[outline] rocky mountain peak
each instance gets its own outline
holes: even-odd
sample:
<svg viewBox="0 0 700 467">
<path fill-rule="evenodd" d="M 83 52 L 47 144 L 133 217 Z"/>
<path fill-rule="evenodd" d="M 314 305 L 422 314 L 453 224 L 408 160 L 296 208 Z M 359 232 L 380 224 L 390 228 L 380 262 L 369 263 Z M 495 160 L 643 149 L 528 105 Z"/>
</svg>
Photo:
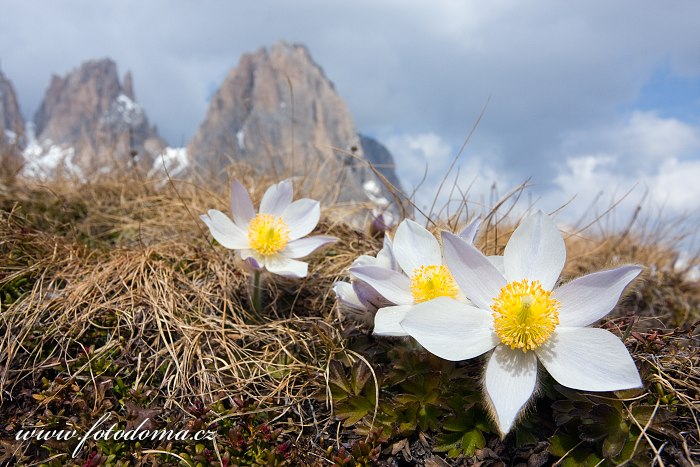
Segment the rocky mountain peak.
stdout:
<svg viewBox="0 0 700 467">
<path fill-rule="evenodd" d="M 33 162 L 59 147 L 67 158 L 66 164 L 78 171 L 88 173 L 94 170 L 107 170 L 116 165 L 131 164 L 134 153 L 147 160 L 144 164 L 148 165 L 152 159 L 165 145 L 151 126 L 142 107 L 134 100 L 133 81 L 130 73 L 126 74 L 123 85 L 119 79 L 116 63 L 109 58 L 86 61 L 63 77 L 53 76 L 43 101 L 34 118 L 37 141 L 28 153 L 30 157 L 29 171 Z"/>
<path fill-rule="evenodd" d="M 127 71 L 124 76 L 123 81 L 123 92 L 127 97 L 133 101 L 136 101 L 135 95 L 133 87 L 133 79 L 131 71 Z"/>
<path fill-rule="evenodd" d="M 22 145 L 25 133 L 24 121 L 21 114 L 16 94 L 13 86 L 0 69 L 0 146 Z"/>
<path fill-rule="evenodd" d="M 12 84 L 0 70 L 0 172 L 5 173 L 16 173 L 21 169 L 23 161 L 21 155 L 21 150 L 25 143 L 25 130 L 24 121 L 21 114 L 16 94 Z"/>
<path fill-rule="evenodd" d="M 54 75 L 41 105 L 34 118 L 38 139 L 50 139 L 55 142 L 62 143 L 72 143 L 78 140 L 86 126 L 91 122 L 96 122 L 105 113 L 109 111 L 114 101 L 123 93 L 117 73 L 116 63 L 109 59 L 85 61 L 81 66 L 62 77 Z"/>
<path fill-rule="evenodd" d="M 335 181 L 342 199 L 367 199 L 363 190 L 363 184 L 374 175 L 360 163 L 363 156 L 362 143 L 349 110 L 320 66 L 314 62 L 308 50 L 302 45 L 279 42 L 268 49 L 263 48 L 254 53 L 244 54 L 235 68 L 231 69 L 211 101 L 207 115 L 188 147 L 188 155 L 197 164 L 220 174 L 222 168 L 234 161 L 244 161 L 260 169 L 282 169 L 300 174 L 312 167 L 318 167 L 319 173 L 318 179 L 326 183 Z M 341 175 L 349 168 L 355 174 L 350 176 Z"/>
</svg>

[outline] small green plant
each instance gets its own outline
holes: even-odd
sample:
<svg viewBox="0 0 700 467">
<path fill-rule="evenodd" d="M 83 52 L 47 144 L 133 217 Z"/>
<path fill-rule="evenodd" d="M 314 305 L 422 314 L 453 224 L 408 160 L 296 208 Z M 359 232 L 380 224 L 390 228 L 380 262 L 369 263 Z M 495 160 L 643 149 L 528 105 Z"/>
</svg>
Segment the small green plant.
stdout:
<svg viewBox="0 0 700 467">
<path fill-rule="evenodd" d="M 329 370 L 329 384 L 334 403 L 335 414 L 345 427 L 351 427 L 358 435 L 377 436 L 384 442 L 393 441 L 414 437 L 421 433 L 435 433 L 435 452 L 445 452 L 448 456 L 473 455 L 475 450 L 486 446 L 486 435 L 493 432 L 490 423 L 480 400 L 477 378 L 471 368 L 441 359 L 415 347 L 398 345 L 386 351 L 387 364 L 375 368 L 381 391 L 379 406 L 375 407 L 376 391 L 370 370 L 364 362 L 358 360 L 352 364 L 344 364 L 337 360 L 332 361 Z M 354 454 L 346 449 L 339 456 L 349 462 Z"/>
<path fill-rule="evenodd" d="M 332 360 L 329 366 L 329 383 L 331 394 L 333 398 L 336 417 L 342 420 L 344 426 L 349 427 L 354 425 L 367 416 L 374 412 L 377 404 L 375 383 L 371 379 L 371 372 L 365 363 L 359 360 L 355 361 L 352 365 L 348 376 L 340 361 Z"/>
<path fill-rule="evenodd" d="M 652 406 L 636 405 L 629 409 L 622 400 L 611 397 L 584 395 L 556 385 L 556 389 L 568 398 L 552 403 L 553 414 L 557 427 L 557 432 L 551 437 L 550 453 L 564 459 L 562 465 L 617 465 L 623 463 L 634 465 L 646 465 L 649 459 L 634 450 L 641 435 L 639 424 L 649 422 Z M 657 423 L 649 425 L 650 431 L 658 430 L 664 418 L 662 409 Z"/>
<path fill-rule="evenodd" d="M 479 406 L 474 405 L 461 414 L 452 416 L 446 419 L 442 424 L 443 431 L 437 436 L 434 451 L 439 452 L 446 452 L 449 457 L 456 457 L 460 455 L 471 457 L 477 449 L 485 448 L 486 440 L 484 433 L 488 433 L 490 429 L 486 414 Z"/>
<path fill-rule="evenodd" d="M 362 467 L 375 465 L 381 452 L 380 433 L 375 431 L 370 433 L 366 439 L 357 440 L 352 442 L 348 450 L 345 446 L 341 446 L 337 453 L 331 457 L 334 466 L 341 467 Z M 332 447 L 328 449 L 328 454 L 332 454 Z"/>
<path fill-rule="evenodd" d="M 32 282 L 26 275 L 21 275 L 10 280 L 4 283 L 0 284 L 0 312 L 17 301 L 27 292 L 32 288 Z"/>
<path fill-rule="evenodd" d="M 290 440 L 283 440 L 281 428 L 272 428 L 269 424 L 265 412 L 258 412 L 246 399 L 234 398 L 235 407 L 231 410 L 226 408 L 221 401 L 208 408 L 200 401 L 195 402 L 190 411 L 194 417 L 187 425 L 189 429 L 208 429 L 216 432 L 221 463 L 216 451 L 202 442 L 190 444 L 180 456 L 193 465 L 206 466 L 261 466 L 279 467 L 289 465 L 292 454 L 292 444 Z M 220 417 L 221 413 L 229 413 L 234 416 L 226 417 L 215 423 L 208 420 L 216 414 Z"/>
</svg>

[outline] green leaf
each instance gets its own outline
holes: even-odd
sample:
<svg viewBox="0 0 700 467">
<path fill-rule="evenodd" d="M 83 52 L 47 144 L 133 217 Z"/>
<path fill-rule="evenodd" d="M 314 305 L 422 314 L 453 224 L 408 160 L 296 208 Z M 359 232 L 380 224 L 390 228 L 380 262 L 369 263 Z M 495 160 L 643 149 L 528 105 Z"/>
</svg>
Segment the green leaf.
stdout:
<svg viewBox="0 0 700 467">
<path fill-rule="evenodd" d="M 463 436 L 463 432 L 456 433 L 452 432 L 438 435 L 436 442 L 438 443 L 432 448 L 436 452 L 446 452 L 458 447 L 461 441 Z"/>
<path fill-rule="evenodd" d="M 518 428 L 515 434 L 516 438 L 516 447 L 520 448 L 529 445 L 536 445 L 539 440 L 538 438 L 531 430 L 522 426 Z"/>
<path fill-rule="evenodd" d="M 608 435 L 603 442 L 602 449 L 602 453 L 604 457 L 608 458 L 612 458 L 618 456 L 622 451 L 624 447 L 627 440 L 629 434 L 627 430 L 619 430 Z"/>
<path fill-rule="evenodd" d="M 438 421 L 438 426 L 444 431 L 437 436 L 436 440 L 437 446 L 433 449 L 438 452 L 447 452 L 450 457 L 455 457 L 461 455 L 472 456 L 475 449 L 479 449 L 485 447 L 485 438 L 483 433 L 490 431 L 490 427 L 486 421 L 486 415 L 480 407 L 473 406 L 464 413 L 449 417 L 441 422 Z"/>
<path fill-rule="evenodd" d="M 371 402 L 364 398 L 355 396 L 348 399 L 348 400 L 341 404 L 336 409 L 336 416 L 343 420 L 343 426 L 351 426 L 357 423 L 364 417 L 374 411 L 374 406 Z"/>
<path fill-rule="evenodd" d="M 431 405 L 421 405 L 421 406 L 418 412 L 418 426 L 421 430 L 425 431 L 432 430 L 436 430 L 439 425 L 439 420 L 441 412 L 437 406 Z"/>
<path fill-rule="evenodd" d="M 560 433 L 555 435 L 550 438 L 550 442 L 549 451 L 551 454 L 560 458 L 567 454 L 571 450 L 579 443 L 579 440 L 572 436 L 565 433 Z"/>
<path fill-rule="evenodd" d="M 352 394 L 352 388 L 350 383 L 346 377 L 342 364 L 336 360 L 332 360 L 329 365 L 329 383 L 337 387 L 347 394 Z"/>
<path fill-rule="evenodd" d="M 473 424 L 473 420 L 470 420 L 474 417 L 469 417 L 465 415 L 465 417 L 451 417 L 445 420 L 442 424 L 442 428 L 445 430 L 455 432 L 463 432 L 468 430 Z"/>
<path fill-rule="evenodd" d="M 351 374 L 351 378 L 350 382 L 352 387 L 352 390 L 355 395 L 359 395 L 363 390 L 371 375 L 370 369 L 368 367 L 363 361 L 357 360 L 352 367 Z"/>
<path fill-rule="evenodd" d="M 473 429 L 466 432 L 458 433 L 448 433 L 440 435 L 437 439 L 438 443 L 433 449 L 436 452 L 447 452 L 450 457 L 456 457 L 460 455 L 472 456 L 475 450 L 485 447 L 486 441 L 481 431 L 477 429 Z"/>
<path fill-rule="evenodd" d="M 573 451 L 569 456 L 565 458 L 561 465 L 565 467 L 596 467 L 600 465 L 602 460 L 600 457 L 593 453 L 590 453 L 580 448 Z"/>
<path fill-rule="evenodd" d="M 484 447 L 486 443 L 485 439 L 483 435 L 480 430 L 475 429 L 468 432 L 463 435 L 461 444 L 463 452 L 468 456 L 473 456 L 475 449 L 480 449 Z"/>
</svg>

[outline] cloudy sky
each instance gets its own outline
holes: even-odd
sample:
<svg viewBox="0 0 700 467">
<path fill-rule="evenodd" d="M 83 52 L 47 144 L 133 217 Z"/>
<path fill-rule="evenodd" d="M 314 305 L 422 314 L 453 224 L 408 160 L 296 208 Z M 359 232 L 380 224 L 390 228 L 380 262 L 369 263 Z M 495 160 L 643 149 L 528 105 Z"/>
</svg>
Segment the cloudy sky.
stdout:
<svg viewBox="0 0 700 467">
<path fill-rule="evenodd" d="M 64 74 L 86 59 L 108 56 L 116 60 L 121 71 L 133 70 L 137 98 L 172 147 L 186 144 L 207 112 L 208 99 L 241 54 L 281 40 L 305 43 L 350 107 L 360 131 L 379 138 L 393 151 L 405 187 L 418 183 L 427 164 L 429 175 L 418 196 L 425 205 L 488 100 L 486 113 L 459 161 L 461 186 L 471 188 L 472 200 L 487 199 L 495 181 L 500 193 L 531 176 L 534 186 L 528 194 L 546 208 L 554 208 L 574 198 L 568 212 L 579 213 L 596 198 L 603 207 L 633 188 L 625 203 L 628 212 L 646 195 L 644 209 L 678 213 L 700 209 L 700 1 L 673 0 L 669 2 L 589 0 L 585 2 L 440 0 L 431 2 L 310 0 L 250 2 L 218 1 L 129 0 L 98 2 L 87 0 L 40 1 L 0 0 L 0 67 L 16 86 L 26 118 L 35 113 L 52 73 Z"/>
</svg>

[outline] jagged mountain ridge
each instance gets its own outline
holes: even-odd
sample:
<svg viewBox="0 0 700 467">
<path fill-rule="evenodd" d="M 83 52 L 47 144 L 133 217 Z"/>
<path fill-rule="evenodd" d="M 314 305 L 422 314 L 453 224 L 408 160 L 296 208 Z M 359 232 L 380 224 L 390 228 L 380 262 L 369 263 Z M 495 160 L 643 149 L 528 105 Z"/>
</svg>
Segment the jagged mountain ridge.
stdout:
<svg viewBox="0 0 700 467">
<path fill-rule="evenodd" d="M 282 151 L 277 156 L 287 158 L 298 155 L 293 150 L 292 144 L 312 150 L 319 146 L 337 147 L 347 151 L 359 144 L 359 138 L 346 106 L 320 68 L 314 63 L 305 47 L 277 43 L 269 49 L 263 48 L 252 54 L 244 54 L 235 68 L 231 69 L 224 81 L 213 97 L 206 117 L 190 145 L 189 153 L 200 159 L 219 164 L 226 161 L 217 160 L 232 155 L 241 158 L 259 157 L 259 148 L 266 146 Z"/>
<path fill-rule="evenodd" d="M 0 162 L 2 165 L 2 170 L 8 173 L 16 173 L 21 167 L 22 162 L 21 149 L 25 143 L 25 128 L 24 121 L 21 114 L 16 93 L 12 84 L 0 70 Z"/>
<path fill-rule="evenodd" d="M 16 93 L 12 84 L 0 70 L 0 144 L 10 145 L 21 144 L 25 133 L 24 121 L 21 114 Z"/>
<path fill-rule="evenodd" d="M 361 138 L 348 108 L 320 66 L 315 63 L 306 47 L 279 42 L 268 49 L 263 47 L 254 53 L 244 54 L 235 68 L 231 69 L 212 99 L 206 117 L 188 147 L 188 155 L 197 165 L 218 171 L 233 161 L 244 161 L 262 170 L 279 170 L 283 168 L 294 173 L 302 173 L 310 167 L 319 167 L 319 177 L 325 184 L 334 181 L 338 183 L 341 199 L 366 199 L 363 186 L 370 180 L 381 191 L 383 186 L 361 160 L 369 160 L 369 154 L 382 159 L 381 170 L 387 173 L 390 180 L 398 182 L 393 170 L 393 159 L 386 149 L 374 140 Z M 352 177 L 341 177 L 347 167 L 351 170 Z M 365 144 L 370 144 L 372 151 L 365 151 Z"/>
<path fill-rule="evenodd" d="M 133 78 L 128 71 L 120 82 L 115 62 L 109 59 L 87 61 L 63 76 L 53 76 L 32 124 L 27 130 L 25 175 L 51 176 L 60 172 L 78 175 L 133 163 L 132 150 L 142 159 L 138 162 L 142 167 L 158 169 L 164 162 L 172 175 L 193 161 L 198 169 L 225 174 L 224 168 L 231 162 L 243 161 L 261 170 L 286 168 L 298 174 L 312 167 L 319 167 L 319 179 L 322 183 L 337 182 L 332 184 L 340 193 L 340 199 L 366 200 L 368 196 L 380 205 L 389 196 L 363 159 L 376 165 L 388 180 L 399 187 L 391 154 L 377 141 L 358 133 L 349 110 L 329 79 L 304 46 L 279 42 L 270 48 L 243 55 L 238 66 L 232 69 L 212 99 L 206 118 L 185 151 L 167 148 L 154 127 L 150 126 L 144 110 L 136 103 L 133 87 Z"/>
<path fill-rule="evenodd" d="M 150 167 L 154 158 L 165 149 L 165 143 L 159 136 L 156 129 L 150 125 L 144 110 L 135 100 L 132 75 L 127 72 L 122 83 L 119 78 L 116 64 L 112 59 L 88 60 L 62 77 L 53 76 L 44 98 L 34 117 L 35 139 L 25 151 L 28 161 L 28 171 L 32 173 L 58 169 L 41 161 L 61 159 L 62 168 L 89 174 L 92 170 L 103 171 L 113 167 L 133 164 L 132 156 L 142 158 L 139 163 Z"/>
</svg>

